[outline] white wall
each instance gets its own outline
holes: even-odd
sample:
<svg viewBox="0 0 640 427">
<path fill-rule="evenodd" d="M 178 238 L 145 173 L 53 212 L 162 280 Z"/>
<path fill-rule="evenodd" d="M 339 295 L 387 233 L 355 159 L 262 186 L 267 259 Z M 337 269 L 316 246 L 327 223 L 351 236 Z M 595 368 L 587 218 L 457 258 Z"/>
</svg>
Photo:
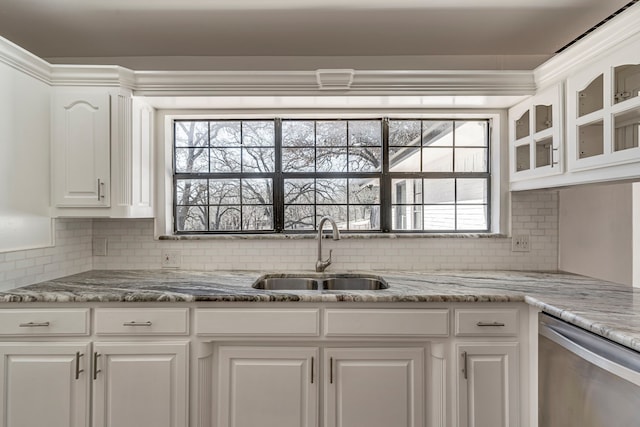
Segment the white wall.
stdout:
<svg viewBox="0 0 640 427">
<path fill-rule="evenodd" d="M 49 182 L 50 158 L 49 154 L 50 124 L 50 86 L 3 63 L 0 63 L 0 237 L 0 253 L 11 250 L 45 247 L 52 244 L 52 222 L 49 216 Z"/>
<path fill-rule="evenodd" d="M 443 269 L 490 270 L 524 270 L 557 271 L 558 206 L 557 192 L 527 192 L 513 194 L 512 207 L 513 216 L 512 221 L 513 232 L 517 234 L 529 234 L 531 238 L 531 253 L 511 252 L 511 239 L 504 237 L 389 238 L 326 240 L 324 252 L 326 258 L 329 248 L 333 249 L 334 264 L 327 271 L 354 270 L 389 270 L 422 271 Z M 160 268 L 161 251 L 166 249 L 177 250 L 182 254 L 182 268 L 206 270 L 263 270 L 270 271 L 313 270 L 317 253 L 317 242 L 312 239 L 278 240 L 271 239 L 259 240 L 236 239 L 232 240 L 154 241 L 154 220 L 119 220 L 95 219 L 93 231 L 94 237 L 108 237 L 108 255 L 93 257 L 93 269 L 145 269 Z"/>
<path fill-rule="evenodd" d="M 632 285 L 633 258 L 632 225 L 633 221 L 632 196 L 633 185 L 628 183 L 578 187 L 560 190 L 559 203 L 560 208 L 559 221 L 559 270 L 585 275 L 622 284 Z"/>
</svg>

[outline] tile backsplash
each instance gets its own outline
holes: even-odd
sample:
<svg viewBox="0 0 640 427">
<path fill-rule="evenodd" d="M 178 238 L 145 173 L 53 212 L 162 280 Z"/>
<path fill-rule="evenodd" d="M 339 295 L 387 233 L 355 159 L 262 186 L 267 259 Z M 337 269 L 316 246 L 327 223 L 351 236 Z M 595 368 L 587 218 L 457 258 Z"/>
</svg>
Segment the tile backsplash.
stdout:
<svg viewBox="0 0 640 427">
<path fill-rule="evenodd" d="M 558 265 L 558 192 L 529 192 L 512 194 L 512 233 L 530 235 L 530 252 L 511 252 L 511 238 L 497 237 L 463 238 L 434 237 L 418 238 L 347 238 L 339 241 L 323 240 L 324 257 L 328 257 L 328 250 L 333 249 L 333 265 L 327 270 L 433 270 L 437 269 L 522 270 L 555 271 Z M 146 269 L 161 268 L 161 255 L 164 250 L 178 251 L 181 256 L 181 269 L 218 270 L 313 270 L 317 254 L 317 242 L 312 239 L 300 239 L 228 240 L 222 239 L 187 241 L 154 241 L 153 220 L 112 220 L 100 219 L 93 222 L 93 237 L 108 237 L 108 255 L 93 257 L 93 269 Z"/>
<path fill-rule="evenodd" d="M 57 219 L 56 224 L 56 246 L 48 248 L 0 253 L 0 291 L 93 269 L 161 269 L 161 257 L 164 250 L 178 251 L 182 269 L 220 270 L 261 270 L 270 271 L 313 270 L 317 254 L 317 242 L 313 239 L 266 239 L 262 240 L 224 239 L 185 241 L 155 241 L 153 220 L 89 219 Z M 556 271 L 558 267 L 558 192 L 539 191 L 512 194 L 512 234 L 530 235 L 530 252 L 512 252 L 511 238 L 493 236 L 475 238 L 451 237 L 399 238 L 346 238 L 339 241 L 324 240 L 324 257 L 332 248 L 334 262 L 328 271 L 349 270 L 430 270 L 453 269 L 480 270 L 523 270 Z M 92 238 L 107 237 L 107 256 L 92 256 Z"/>
</svg>

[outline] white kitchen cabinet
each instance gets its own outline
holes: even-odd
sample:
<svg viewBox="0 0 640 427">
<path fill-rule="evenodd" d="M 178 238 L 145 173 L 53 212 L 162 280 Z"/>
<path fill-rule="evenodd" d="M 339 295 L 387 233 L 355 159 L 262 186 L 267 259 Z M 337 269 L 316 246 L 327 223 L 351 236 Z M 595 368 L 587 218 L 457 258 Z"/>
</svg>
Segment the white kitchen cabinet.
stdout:
<svg viewBox="0 0 640 427">
<path fill-rule="evenodd" d="M 563 85 L 560 83 L 548 88 L 532 97 L 513 107 L 509 111 L 509 135 L 510 177 L 511 183 L 536 178 L 558 175 L 564 173 L 563 160 L 563 124 L 564 98 Z"/>
<path fill-rule="evenodd" d="M 424 348 L 328 348 L 324 350 L 325 412 L 324 423 L 325 427 L 356 427 L 360 426 L 375 427 L 413 427 L 424 426 Z"/>
<path fill-rule="evenodd" d="M 217 420 L 217 427 L 316 427 L 318 422 L 318 369 L 319 351 L 317 347 L 302 347 L 222 346 L 219 352 L 217 396 L 218 405 Z"/>
<path fill-rule="evenodd" d="M 116 88 L 78 88 L 56 87 L 52 100 L 52 196 L 53 204 L 52 215 L 56 217 L 102 217 L 125 218 L 153 217 L 153 183 L 154 161 L 153 140 L 154 110 L 141 100 L 132 98 L 131 90 Z"/>
<path fill-rule="evenodd" d="M 457 381 L 458 385 L 457 402 L 458 427 L 513 427 L 519 425 L 519 390 L 518 343 L 506 343 L 488 342 L 486 343 L 466 343 L 457 345 L 458 364 Z"/>
<path fill-rule="evenodd" d="M 569 172 L 582 171 L 640 162 L 640 149 L 638 135 L 640 124 L 640 52 L 635 43 L 627 44 L 567 78 L 567 163 Z"/>
<path fill-rule="evenodd" d="M 43 342 L 41 343 L 14 342 L 0 344 L 0 423 L 1 427 L 84 427 L 89 425 L 90 346 L 88 342 L 60 343 Z"/>
<path fill-rule="evenodd" d="M 56 88 L 52 98 L 52 196 L 54 207 L 110 207 L 111 178 L 110 157 L 110 109 L 111 97 L 109 91 L 104 89 L 93 89 L 71 90 Z"/>
<path fill-rule="evenodd" d="M 93 427 L 188 427 L 188 342 L 96 342 L 94 346 L 92 374 L 93 380 Z"/>
</svg>

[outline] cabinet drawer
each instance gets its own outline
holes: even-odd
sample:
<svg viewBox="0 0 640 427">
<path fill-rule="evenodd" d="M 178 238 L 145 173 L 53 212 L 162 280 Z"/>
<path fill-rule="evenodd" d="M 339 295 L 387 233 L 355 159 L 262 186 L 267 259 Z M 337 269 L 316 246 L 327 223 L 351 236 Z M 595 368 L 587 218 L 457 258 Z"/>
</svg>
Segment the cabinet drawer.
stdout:
<svg viewBox="0 0 640 427">
<path fill-rule="evenodd" d="M 250 335 L 273 336 L 319 336 L 319 309 L 201 309 L 196 311 L 195 319 L 196 325 L 196 333 L 200 335 Z"/>
<path fill-rule="evenodd" d="M 448 336 L 449 322 L 449 311 L 445 309 L 434 309 L 428 310 L 414 309 L 355 309 L 351 310 L 341 309 L 327 309 L 325 319 L 325 336 Z"/>
<path fill-rule="evenodd" d="M 184 335 L 188 334 L 188 308 L 166 309 L 125 309 L 120 308 L 116 309 L 95 309 L 95 330 L 97 335 Z"/>
<path fill-rule="evenodd" d="M 37 309 L 28 310 L 18 309 L 6 309 L 0 310 L 0 335 L 23 336 L 75 335 L 89 335 L 89 308 L 85 309 L 59 309 L 55 310 Z"/>
<path fill-rule="evenodd" d="M 459 309 L 455 311 L 455 336 L 516 336 L 518 333 L 518 309 Z"/>
</svg>

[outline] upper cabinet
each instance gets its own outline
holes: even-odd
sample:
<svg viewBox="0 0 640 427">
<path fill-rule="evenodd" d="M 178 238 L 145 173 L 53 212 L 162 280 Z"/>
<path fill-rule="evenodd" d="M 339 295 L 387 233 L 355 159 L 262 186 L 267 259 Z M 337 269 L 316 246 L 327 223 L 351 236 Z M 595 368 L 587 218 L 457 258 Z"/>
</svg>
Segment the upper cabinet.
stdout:
<svg viewBox="0 0 640 427">
<path fill-rule="evenodd" d="M 115 88 L 70 87 L 56 87 L 52 97 L 52 216 L 57 217 L 153 217 L 153 124 L 154 110 L 141 100 L 133 98 L 130 90 Z"/>
<path fill-rule="evenodd" d="M 509 110 L 509 125 L 510 177 L 512 182 L 547 176 L 551 176 L 563 173 L 563 164 L 562 160 L 563 152 L 562 128 L 563 110 L 563 84 L 558 84 L 543 91 L 515 106 Z"/>
<path fill-rule="evenodd" d="M 631 44 L 605 57 L 593 64 L 567 78 L 567 165 L 569 171 L 574 172 L 626 164 L 640 161 L 640 151 L 638 133 L 640 126 L 640 51 L 637 44 Z"/>
</svg>

